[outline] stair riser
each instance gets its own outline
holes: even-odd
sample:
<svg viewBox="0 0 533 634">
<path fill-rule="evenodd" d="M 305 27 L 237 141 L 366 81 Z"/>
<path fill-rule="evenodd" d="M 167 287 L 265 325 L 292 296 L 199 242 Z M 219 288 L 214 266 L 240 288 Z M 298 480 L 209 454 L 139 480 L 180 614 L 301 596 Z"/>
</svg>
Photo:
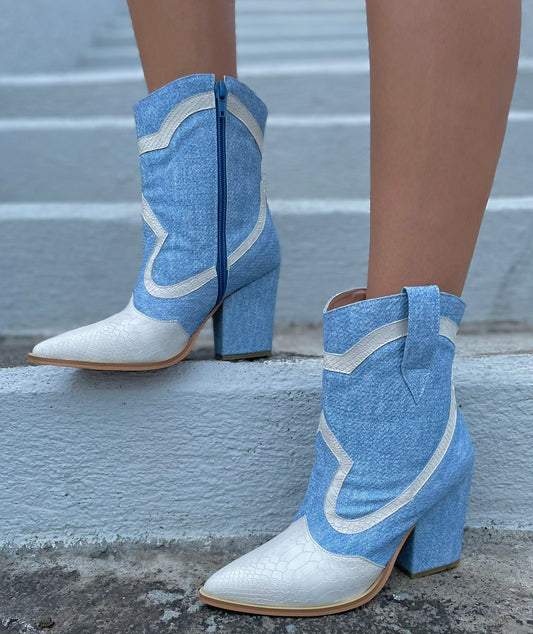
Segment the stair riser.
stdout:
<svg viewBox="0 0 533 634">
<path fill-rule="evenodd" d="M 35 543 L 52 540 L 135 538 L 139 539 L 174 538 L 211 534 L 244 534 L 250 531 L 275 533 L 291 520 L 301 500 L 313 460 L 315 435 L 320 402 L 320 360 L 300 360 L 259 363 L 186 362 L 178 367 L 157 373 L 112 375 L 68 370 L 24 368 L 0 371 L 2 434 L 4 486 L 0 487 L 0 542 Z M 518 356 L 457 360 L 456 377 L 459 404 L 473 434 L 478 457 L 467 524 L 473 526 L 530 527 L 533 483 L 526 447 L 531 447 L 533 404 L 527 357 Z M 502 425 L 513 411 L 512 425 Z"/>
<path fill-rule="evenodd" d="M 67 117 L 108 116 L 112 115 L 131 116 L 134 102 L 146 96 L 146 88 L 139 68 L 139 79 L 121 82 L 94 81 L 86 84 L 26 86 L 0 86 L 1 117 Z M 243 73 L 241 79 L 247 82 L 267 104 L 272 115 L 283 114 L 309 115 L 316 114 L 363 114 L 369 112 L 369 88 L 368 75 L 351 76 L 324 73 L 313 77 L 296 75 L 265 77 L 247 77 Z M 532 72 L 519 71 L 513 99 L 512 110 L 532 110 L 531 92 Z M 113 64 L 114 69 L 119 64 Z"/>
<path fill-rule="evenodd" d="M 21 206 L 0 208 L 0 270 L 11 272 L 0 280 L 0 335 L 57 333 L 104 317 L 124 307 L 134 286 L 141 258 L 141 216 L 136 205 L 102 206 L 71 205 L 63 207 Z M 292 204 L 273 199 L 272 208 L 282 245 L 282 266 L 277 308 L 277 324 L 320 323 L 324 303 L 335 292 L 365 284 L 368 243 L 369 215 L 363 211 L 320 211 L 309 209 L 296 213 Z M 530 267 L 533 260 L 533 209 L 522 211 L 488 211 L 483 225 L 464 295 L 468 307 L 464 322 L 465 327 L 489 326 L 533 327 L 533 278 Z"/>
<path fill-rule="evenodd" d="M 138 154 L 134 129 L 107 128 L 89 129 L 5 131 L 0 133 L 0 162 L 3 166 L 2 201 L 40 202 L 81 201 L 89 202 L 139 200 Z M 368 196 L 369 180 L 369 130 L 367 125 L 318 127 L 312 125 L 308 127 L 272 127 L 267 131 L 264 166 L 270 198 L 360 198 Z M 533 122 L 514 122 L 509 125 L 493 191 L 493 196 L 522 196 L 531 194 L 530 174 L 533 163 Z"/>
</svg>

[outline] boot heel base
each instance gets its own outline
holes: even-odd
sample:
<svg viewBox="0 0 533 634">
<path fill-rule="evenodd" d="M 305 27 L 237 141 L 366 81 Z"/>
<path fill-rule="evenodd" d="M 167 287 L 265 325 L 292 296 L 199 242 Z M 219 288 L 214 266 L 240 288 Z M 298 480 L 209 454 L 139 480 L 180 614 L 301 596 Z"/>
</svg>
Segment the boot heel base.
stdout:
<svg viewBox="0 0 533 634">
<path fill-rule="evenodd" d="M 279 267 L 236 291 L 225 299 L 213 316 L 215 351 L 216 358 L 226 360 L 248 359 L 265 357 L 271 355 L 275 306 L 279 272 Z"/>
<path fill-rule="evenodd" d="M 399 569 L 412 579 L 416 579 L 431 575 L 450 570 L 456 567 L 460 563 L 460 559 L 457 560 L 446 565 L 443 565 L 423 571 L 415 573 L 411 573 L 408 569 L 404 568 L 400 563 L 396 563 L 396 567 Z"/>
<path fill-rule="evenodd" d="M 458 564 L 461 554 L 467 502 L 471 483 L 471 470 L 461 482 L 423 516 L 418 520 L 398 556 L 396 564 L 412 578 L 416 578 L 440 572 L 454 567 Z"/>
<path fill-rule="evenodd" d="M 214 357 L 218 360 L 226 361 L 230 361 L 245 360 L 245 359 L 252 360 L 258 358 L 266 358 L 272 356 L 272 350 L 262 351 L 238 354 L 220 355 L 218 354 Z"/>
</svg>

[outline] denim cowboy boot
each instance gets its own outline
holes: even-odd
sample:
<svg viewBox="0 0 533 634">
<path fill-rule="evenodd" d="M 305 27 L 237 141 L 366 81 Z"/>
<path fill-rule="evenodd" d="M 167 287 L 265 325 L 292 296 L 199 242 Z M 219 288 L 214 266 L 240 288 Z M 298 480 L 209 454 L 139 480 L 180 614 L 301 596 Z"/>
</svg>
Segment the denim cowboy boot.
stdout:
<svg viewBox="0 0 533 634">
<path fill-rule="evenodd" d="M 280 535 L 213 574 L 200 592 L 203 602 L 232 610 L 271 615 L 315 616 L 348 610 L 369 601 L 382 589 L 395 563 L 412 576 L 425 575 L 455 566 L 460 556 L 465 514 L 473 467 L 473 454 L 470 437 L 455 401 L 452 380 L 455 336 L 465 307 L 459 298 L 439 291 L 436 286 L 405 288 L 402 294 L 364 301 L 364 290 L 343 293 L 331 299 L 324 313 L 324 336 L 323 409 L 316 439 L 316 458 L 304 502 L 293 523 Z"/>
<path fill-rule="evenodd" d="M 268 207 L 261 171 L 261 154 L 268 108 L 245 84 L 230 76 L 216 83 L 213 75 L 199 74 L 181 78 L 163 87 L 136 104 L 135 113 L 142 177 L 142 215 L 144 222 L 144 261 L 132 299 L 123 311 L 105 320 L 63 334 L 38 344 L 30 356 L 32 363 L 114 370 L 144 370 L 171 366 L 186 357 L 202 327 L 210 316 L 214 316 L 215 352 L 221 358 L 264 357 L 270 353 L 279 266 L 279 245 Z"/>
</svg>

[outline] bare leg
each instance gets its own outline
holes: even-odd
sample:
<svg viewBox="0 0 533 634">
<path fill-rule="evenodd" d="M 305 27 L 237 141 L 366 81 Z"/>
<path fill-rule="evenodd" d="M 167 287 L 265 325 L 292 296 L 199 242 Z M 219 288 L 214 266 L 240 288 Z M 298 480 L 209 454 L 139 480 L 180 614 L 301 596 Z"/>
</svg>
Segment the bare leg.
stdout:
<svg viewBox="0 0 533 634">
<path fill-rule="evenodd" d="M 219 80 L 225 75 L 236 77 L 235 11 L 234 0 L 127 0 L 148 88 L 150 92 L 182 76 L 198 73 L 214 73 Z"/>
<path fill-rule="evenodd" d="M 500 153 L 516 74 L 520 36 L 521 0 L 426 0 L 367 0 L 371 72 L 371 231 L 368 285 L 368 298 L 400 292 L 404 285 L 438 284 L 441 290 L 461 295 Z"/>
</svg>

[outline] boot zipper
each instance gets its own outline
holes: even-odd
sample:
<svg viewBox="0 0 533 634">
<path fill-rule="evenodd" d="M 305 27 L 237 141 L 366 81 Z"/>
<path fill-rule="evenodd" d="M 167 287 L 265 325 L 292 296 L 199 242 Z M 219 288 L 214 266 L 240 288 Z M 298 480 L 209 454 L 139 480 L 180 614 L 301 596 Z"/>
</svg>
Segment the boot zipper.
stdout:
<svg viewBox="0 0 533 634">
<path fill-rule="evenodd" d="M 215 85 L 216 121 L 217 123 L 217 158 L 218 180 L 218 255 L 217 260 L 218 292 L 216 306 L 223 300 L 226 289 L 227 281 L 227 255 L 226 232 L 227 194 L 226 153 L 226 114 L 227 88 L 224 81 L 218 81 Z"/>
</svg>

